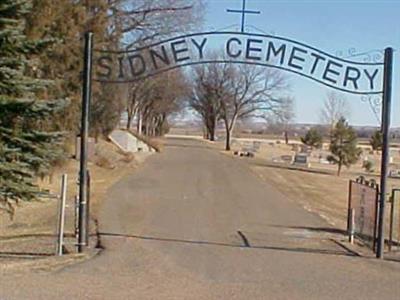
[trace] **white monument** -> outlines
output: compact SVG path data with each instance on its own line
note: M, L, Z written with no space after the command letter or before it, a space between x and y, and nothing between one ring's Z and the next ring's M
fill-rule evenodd
M124 152L154 152L155 150L154 148L149 145L142 139L137 135L135 135L132 133L126 130L117 129L113 131L112 131L110 135L109 134L109 139Z

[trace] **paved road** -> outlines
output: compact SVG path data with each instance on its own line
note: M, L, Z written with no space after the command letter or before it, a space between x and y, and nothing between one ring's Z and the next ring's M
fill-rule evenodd
M150 158L140 170L120 181L109 192L108 198L102 208L100 217L102 242L105 250L94 259L51 274L42 273L0 277L0 299L232 299L400 299L400 264L356 257L331 240L332 231L326 223L318 217L304 210L294 202L287 199L252 173L245 162L226 156L198 141L169 140L165 152Z

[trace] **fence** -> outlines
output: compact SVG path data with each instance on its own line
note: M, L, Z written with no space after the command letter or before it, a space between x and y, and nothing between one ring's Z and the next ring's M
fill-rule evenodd
M377 232L378 201L379 193L379 186L373 181L366 181L362 176L356 180L350 180L349 185L348 214L348 232L351 228L355 236L371 247L375 251Z

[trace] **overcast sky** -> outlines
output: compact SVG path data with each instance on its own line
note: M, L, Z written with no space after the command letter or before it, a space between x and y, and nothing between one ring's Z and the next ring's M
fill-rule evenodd
M353 52L362 53L374 50L381 50L389 46L395 48L394 63L394 76L392 118L392 126L400 126L400 5L400 1L338 1L316 0L312 1L292 0L247 0L247 9L260 10L261 15L250 15L246 17L247 32L272 34L293 39L310 45L334 55L340 52L343 57L349 56ZM296 122L319 123L319 111L329 88L322 86L317 83L293 74L288 74L291 85L292 93L296 100ZM242 0L208 0L204 30L221 30L225 29L240 30L240 15L226 12L226 8L235 9L240 9L242 5ZM352 108L350 122L355 125L378 125L378 121L369 104L362 101L360 96L347 96Z

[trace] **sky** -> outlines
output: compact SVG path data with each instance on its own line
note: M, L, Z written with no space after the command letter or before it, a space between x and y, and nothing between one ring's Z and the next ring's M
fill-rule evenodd
M374 50L382 50L389 46L394 48L392 115L392 127L400 127L400 0L386 1L382 0L378 1L355 0L351 1L329 0L246 0L246 9L262 11L260 15L246 15L246 32L255 33L265 33L293 39L304 43L334 55L340 55L344 58L355 53L362 53ZM318 123L320 119L320 112L327 93L332 90L315 82L297 75L287 73L291 88L291 94L295 99L296 123ZM241 9L243 0L208 0L203 30L240 30L241 15L226 12L226 9ZM351 110L349 122L354 125L365 125L378 126L380 121L380 113L374 113L369 104L362 101L361 97L346 94ZM351 60L363 60L355 57Z

